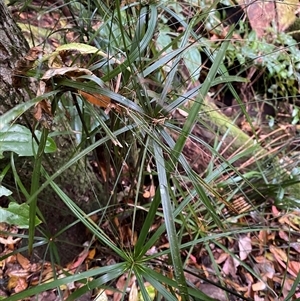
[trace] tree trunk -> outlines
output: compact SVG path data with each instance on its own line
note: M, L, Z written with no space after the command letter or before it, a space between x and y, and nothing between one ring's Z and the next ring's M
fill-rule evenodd
M25 56L29 49L28 44L4 3L3 0L0 0L0 115L6 112L17 104L28 100L36 95L36 88L33 81L29 86L27 83L19 86L14 85L15 69L19 61ZM84 164L81 163L80 167L74 165L63 173L60 177L55 180L56 184L67 193L70 198L86 211L99 208L100 204L97 196L103 195L102 186L93 171ZM42 225L44 232L48 232L50 236L54 236L59 230L67 226L75 220L68 209L49 186L38 196L38 206L46 220L46 224ZM82 250L68 244L71 243L80 246L86 239L86 231L80 223L69 229L57 238L65 243L58 245L62 263L71 261ZM45 167L49 174L52 174L67 162L70 157L71 138L59 137L56 142L58 150L55 154L49 157L50 164L45 163ZM33 158L16 157L15 160L16 168L19 176L27 191L30 191ZM26 198L21 194L16 186L14 177L12 172L7 174L1 183L13 191L13 198L20 202L26 201ZM7 158L0 160L0 171L9 163L11 155L7 154ZM9 200L4 197L0 197L0 206L6 206ZM44 257L44 248L36 250L40 258ZM22 122L24 125L24 120L18 120L17 123ZM33 119L29 111L28 113L29 118Z
M29 99L27 93L24 89L14 89L12 81L14 68L15 68L18 60L25 56L29 48L27 43L20 30L13 20L11 15L5 6L2 0L0 0L0 114L2 114L8 110L21 101L25 101Z

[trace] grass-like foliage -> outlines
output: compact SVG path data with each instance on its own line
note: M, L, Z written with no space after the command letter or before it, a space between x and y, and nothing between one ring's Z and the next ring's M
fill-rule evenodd
M39 88L38 95L0 116L1 130L18 121L18 117L35 107L35 126L39 133L34 135L26 153L20 155L33 157L30 187L25 187L15 164L20 159L12 155L10 162L1 174L5 187L5 175L12 170L18 191L25 199L29 207L29 229L25 236L29 245L12 253L28 250L30 254L40 245L46 245L54 271L61 255L56 249L56 238L63 232L81 222L88 231L89 242L86 249L99 248L101 256L114 258L110 265L101 266L97 260L85 271L78 273L64 269L49 280L10 296L7 300L20 300L56 288L62 298L65 284L80 283L77 289L71 290L66 300L76 300L88 291L103 292L100 288L115 290L117 280L126 275L119 300L125 300L127 286L132 287L131 278L137 283L139 295L135 300L214 300L192 282L188 274L199 279L207 278L204 273L214 273L214 284L223 289L225 298L229 294L249 299L229 285L216 257L216 248L231 256L248 276L265 283L265 294L276 295L271 285L250 262L245 262L224 241L231 242L265 229L264 210L274 204L286 210L299 204L299 174L297 154L289 150L288 134L279 131L263 136L257 129L258 120L248 111L250 103L258 107L267 101L268 88L273 97L297 98L291 81L296 81L299 52L295 44L289 48L292 63L287 65L285 56L281 53L281 69L277 71L273 56L282 36L292 45L291 41L284 32L273 44L254 40L254 33L223 22L218 1L213 1L209 4L191 2L149 1L132 2L90 0L86 1L63 1L60 7L68 17L71 28L48 29L46 42L59 35L61 47L52 48L46 43L39 45L41 51L26 76L34 78ZM102 196L94 195L98 202L97 208L86 210L78 205L77 201L57 180L71 168L75 173L90 168L91 161L97 164L101 175ZM54 237L48 237L44 224L48 222L39 208L39 196L46 188L59 198L76 219L73 224L58 230ZM53 143L62 137L68 139L68 160L51 170L47 168L48 153L57 151ZM274 81L270 87L270 78L265 77L259 91L252 93L250 73L260 74L265 67ZM231 119L221 112L220 97L234 97L233 110L240 111ZM200 262L191 263L192 256L204 254L210 263L211 271L199 272ZM241 115L248 127L243 129L235 124ZM298 115L297 105L293 104L295 113L287 123L288 128ZM33 0L18 8L23 11L36 5ZM263 64L257 66L255 61L264 49ZM42 15L55 8L51 6L36 10ZM235 41L237 33L245 35L245 41ZM274 117L269 117L267 127L272 129ZM248 216L250 211L256 215L256 222ZM10 201L17 202L17 196L10 194ZM282 94L284 84L289 88L287 94ZM71 31L74 42L66 41ZM245 91L251 91L247 96L252 98L245 101ZM149 194L148 201L143 196L146 189ZM8 136L7 140L14 146L14 140ZM37 226L36 215L43 222ZM286 77L284 67L292 74ZM241 205L235 202L240 198L244 199ZM0 151L16 151L9 147ZM89 181L83 171L82 180ZM149 287L154 290L155 298L151 295ZM295 284L291 289L293 294L296 290ZM26 137L21 131L18 137Z

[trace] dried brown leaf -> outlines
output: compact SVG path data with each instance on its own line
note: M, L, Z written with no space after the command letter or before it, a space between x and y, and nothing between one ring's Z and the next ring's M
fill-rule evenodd
M290 245L291 247L299 253L300 253L300 242L291 242Z
M116 284L117 289L121 292L115 292L113 296L113 301L120 301L122 299L123 293L124 292L127 279L127 275L125 274L120 277L119 278Z
M276 259L281 258L279 259L285 262L287 262L288 258L286 253L283 250L272 245L270 245L270 252L274 255Z
M261 291L265 289L266 288L266 284L264 282L260 281L261 282L258 282L252 285L252 290L255 291Z
M272 213L274 217L279 217L280 216L280 212L278 210L276 206L272 205Z
M17 253L16 258L18 262L24 270L29 270L31 268L31 264L29 260L21 254L19 253Z
M300 228L298 227L300 224L300 219L299 214L298 212L294 212L290 214L287 214L281 217L278 221L282 224L286 224L288 225L296 231L300 231Z
M225 253L220 254L220 256L216 259L215 260L216 263L219 264L223 263L228 257L230 255L228 254L224 252Z
M27 280L26 282L26 278L20 277L17 279L17 283L14 289L15 293L18 293L27 289L28 285Z
M33 114L35 119L39 122L46 128L50 128L53 120L53 118L51 110L51 103L48 101L44 99L35 105Z
M131 301L139 301L138 290L137 286L135 281L134 281L131 286L131 287L128 300Z
M20 277L15 276L11 276L13 277L10 277L6 288L8 291L11 291L17 286L18 282L18 278Z
M238 277L237 276L236 274L237 270L238 265L239 267L239 262L231 257L230 255L226 260L223 266L223 271L226 275L230 275L234 278Z
M92 75L93 73L89 70L84 68L74 67L63 67L61 68L54 68L48 69L45 73L42 78L42 80L47 81L53 78L58 77L62 77L62 76L76 80L79 76L86 75Z
M83 263L88 256L89 255L89 251L86 247L77 257L72 263L67 266L68 269L70 273L74 273L79 266Z
M123 112L122 111L121 108L117 105L113 103L112 103L110 98L104 95L98 94L92 94L84 92L85 91L78 90L78 93L83 96L86 100L92 104L93 104L102 108L104 108L107 110L114 109L119 113ZM108 113L108 111L104 112L107 113Z
M290 236L286 233L288 232L280 230L278 233L279 237L284 240L288 242L290 241Z
M275 18L275 3L271 1L269 1L271 2L250 0L248 5L247 6L246 10L250 24L252 28L256 33L258 38L263 37L265 34L265 30L269 27L271 23Z
M289 261L288 266L294 273L294 275L297 275L300 271L300 262L296 261Z
M246 258L247 260L248 255L252 252L252 244L251 239L247 236L243 236L245 237L240 237L238 241L239 247L239 252L240 258L243 262Z
M20 238L13 239L13 236L9 236L6 238L0 237L0 243L4 245L14 245L22 239Z

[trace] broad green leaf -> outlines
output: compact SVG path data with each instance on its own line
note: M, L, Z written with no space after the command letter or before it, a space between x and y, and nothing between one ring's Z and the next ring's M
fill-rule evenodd
M164 55L172 52L172 40L170 36L168 31L162 30L159 34L156 41L156 47L158 51L163 51L161 50L165 49ZM166 72L168 72L171 70L170 61L163 66L163 67ZM167 26L166 28L168 28Z
M15 225L23 229L27 229L29 224L29 205L25 204L26 203L21 204L21 205L14 202L11 202L8 208L1 208L0 206L0 222L4 222L11 225ZM36 216L35 220L35 224L36 226L40 224L41 222Z
M33 138L31 131L27 128L21 125L16 124L11 126L5 125L0 131L0 158L3 157L3 151L11 151L16 153L20 156L32 156L37 153L38 146L36 142ZM45 149L45 153L55 152L57 148L54 140L48 137ZM42 133L39 131L35 131L35 134L39 140Z
M200 53L198 49L194 47L189 47L185 53L184 51L183 58L183 59L188 70L191 78L194 81L198 80L198 79L200 75L201 68L200 68L202 63L201 62L201 57Z
M6 188L4 186L0 185L0 197L4 196L8 196L12 194L12 192Z
M158 36L156 42L157 50L160 51L166 48L166 52L169 53L172 51L172 40L169 34L170 30L166 25L165 27L163 27ZM168 47L170 48L167 48Z

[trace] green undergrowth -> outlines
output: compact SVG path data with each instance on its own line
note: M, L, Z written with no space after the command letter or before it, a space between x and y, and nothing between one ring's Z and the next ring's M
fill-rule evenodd
M104 1L93 0L82 3L65 1L63 5L74 16L72 29L79 40L37 57L28 74L36 80L43 94L17 106L0 117L0 139L6 146L0 152L9 151L32 158L32 170L30 174L30 187L23 188L23 181L10 163L2 174L4 188L6 173L12 168L19 192L23 195L29 208L28 226L28 250L31 255L41 239L35 232L42 226L36 223L37 216L42 222L48 223L39 209L39 195L47 188L58 198L75 218L74 223L57 230L57 237L77 223L83 224L89 232L89 247L101 245L114 259L114 264L107 266L96 265L87 271L73 274L66 272L63 278L56 278L11 296L7 300L19 300L56 288L62 297L62 285L76 281L84 284L68 296L67 300L75 300L88 291L101 287L115 289L116 280L127 272L127 279L134 275L140 291L139 300L151 300L147 283L155 290L155 300L204 300L214 300L185 279L185 272L190 267L186 258L201 245L215 269L216 283L229 293L244 297L232 289L226 289L222 273L216 262L211 249L212 244L220 245L220 239L236 239L241 235L260 231L266 226L262 224L237 224L233 221L248 215L234 209L233 201L241 195L256 213L263 215L268 198L272 198L275 204L286 210L297 207L300 201L296 192L299 188L298 152L289 145L279 150L273 145L267 148L255 128L253 118L247 109L248 105L240 96L240 87L250 83L246 76L248 68L266 68L265 97L270 90L273 98L297 96L292 82L298 78L298 49L285 34L283 44L291 58L287 66L288 57L280 57L280 70L276 69L276 59L271 56L279 46L281 35L273 45L258 41L252 32L237 44L233 38L237 30L235 25L229 26L223 39L210 39L210 18L218 3L203 5L189 4L197 13L187 16L180 3L158 2L122 4L117 0L112 7ZM72 173L81 172L78 163L85 170L90 170L93 163L104 164L100 171L103 193L89 210L80 206L66 188L59 185L58 178L72 168ZM33 115L37 119L35 136L28 138L28 130L18 126L18 117L46 99L51 105L50 112L41 106L41 116ZM217 107L222 91L230 94L235 100L233 108L239 112L230 119ZM60 154L60 148L68 148L69 159L49 170L45 161L48 153ZM130 220L131 235L126 246L113 222L114 218ZM61 255L55 247L55 240L40 231L50 254L52 265L57 264ZM235 123L242 114L249 125L250 133L246 133ZM146 182L155 190L147 202L142 197ZM256 280L260 277L254 269L233 255ZM287 87L285 96L268 83L269 77L274 79L279 91L283 91L281 84ZM263 50L264 63L256 67L254 58ZM106 233L101 226L106 223L112 226L112 233ZM22 148L10 137L17 132ZM168 246L163 249L159 248L163 241L162 236L167 238ZM82 181L90 181L89 174L82 172ZM58 143L57 137L64 137L65 144ZM167 264L172 266L172 273L168 273ZM8 200L17 201L13 193ZM295 114L286 124L294 122ZM203 32L196 30L201 24ZM126 212L122 217L119 208ZM61 36L67 33L61 28ZM195 167L195 162L199 162L199 169ZM125 288L122 292L124 299L126 294ZM222 246L231 255L231 251Z

